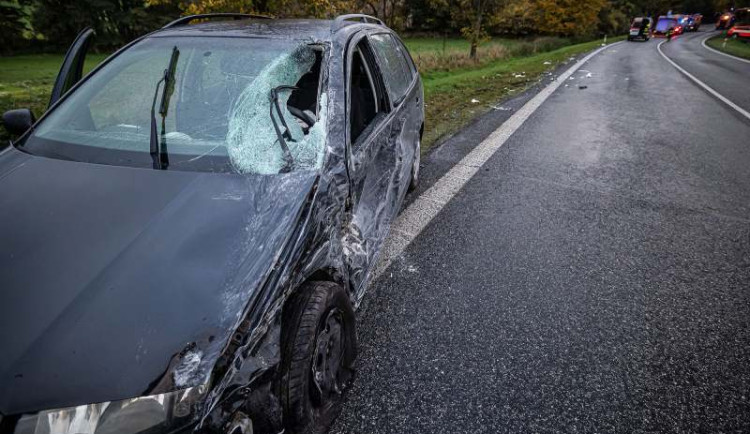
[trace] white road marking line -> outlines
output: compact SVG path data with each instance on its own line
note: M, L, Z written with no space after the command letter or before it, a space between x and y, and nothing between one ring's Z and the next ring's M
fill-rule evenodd
M750 120L750 113L716 91L681 67L669 58L662 52L661 47L667 41L663 41L657 46L657 50L665 60L666 60L682 73L699 85L714 96Z
M701 45L705 48L713 52L733 59L736 60L747 63L750 63L750 60L741 58L727 53L725 53L708 46L706 43L706 41L714 36L715 35L710 35L702 40Z
M547 98L584 64L600 52L620 43L620 42L600 48L589 54L563 73L530 100L446 173L433 185L409 205L397 218L391 226L391 231L382 248L379 261L371 276L372 281L380 276L388 267L408 246L440 211L479 170L523 123L538 109Z

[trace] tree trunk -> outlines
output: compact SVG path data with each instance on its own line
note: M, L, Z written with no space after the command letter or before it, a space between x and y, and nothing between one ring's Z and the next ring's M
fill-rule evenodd
M478 61L478 52L477 54L478 45L481 33L482 7L482 0L476 0L476 19L474 24L470 42L471 42L470 51L470 58L474 60L474 61Z
M372 3L368 2L366 3L371 9L371 15L375 17L379 16L378 15L378 13L377 9Z

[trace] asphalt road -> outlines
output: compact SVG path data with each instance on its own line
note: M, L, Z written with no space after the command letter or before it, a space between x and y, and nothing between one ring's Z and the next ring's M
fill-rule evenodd
M750 63L737 60L706 49L701 43L706 38L721 33L714 31L700 31L702 32L689 33L679 36L669 43L662 46L662 51L680 66L718 92L750 113ZM713 26L703 26L709 28Z
M683 76L656 52L657 40L644 43L620 43L597 55L549 98L462 189L379 279L373 282L358 321L360 345L359 372L332 433L657 432L750 432L750 122ZM712 86L746 105L750 80L746 64L734 65L699 46L703 33L674 40L664 51L709 80ZM487 127L480 123L442 146L426 159L429 183L431 164L446 166L444 157L459 153ZM485 122L499 121L493 114Z

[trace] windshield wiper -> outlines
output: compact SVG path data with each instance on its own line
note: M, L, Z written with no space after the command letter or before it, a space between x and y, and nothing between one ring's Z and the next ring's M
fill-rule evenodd
M271 100L270 111L270 117L272 121L281 147L283 152L284 166L281 171L281 173L287 173L291 171L294 163L292 155L285 140L296 141L292 138L291 133L285 120L283 114L278 98L278 92L284 90L294 90L299 89L294 86L282 85L271 89L270 96ZM278 122L274 116L274 109L275 107L279 118L284 128L284 132L281 131Z
M151 108L150 153L152 157L154 169L166 170L169 165L167 146L165 136L165 121L168 111L169 102L174 91L175 77L176 68L179 55L179 51L175 45L172 51L169 64L165 70L162 79L158 82L155 90ZM155 110L157 97L161 83L164 83L159 109L159 113L162 117L160 140L157 134L157 126Z

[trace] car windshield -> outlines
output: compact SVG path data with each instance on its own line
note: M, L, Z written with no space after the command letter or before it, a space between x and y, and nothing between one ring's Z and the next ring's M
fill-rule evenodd
M270 174L291 170L314 170L320 167L325 151L326 96L321 90L320 72L325 50L322 46L291 40L203 37L152 37L139 42L116 57L84 82L42 121L21 147L32 154L77 161L152 168L154 156L151 146L152 104L157 128L157 141L169 159L167 169ZM174 68L173 80L164 80L170 62ZM279 106L272 104L270 96L276 88Z
M635 18L637 19L634 19L631 25L631 29L632 28L640 27L643 23L643 19L639 18Z

